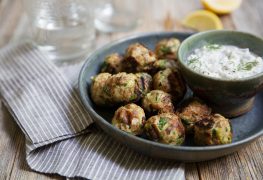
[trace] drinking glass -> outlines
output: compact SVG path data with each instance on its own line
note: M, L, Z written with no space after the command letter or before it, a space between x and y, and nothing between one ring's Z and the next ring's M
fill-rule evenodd
M58 61L62 61L71 60L83 55L90 51L93 46L95 38L95 32L93 10L92 4L90 4L88 0L24 0L25 9L29 19L30 27L30 31L31 37L33 41L37 46L41 50L47 53L50 58Z
M95 13L95 27L99 30L103 32L114 32L127 31L132 29L136 27L138 23L140 13L139 8L140 10L139 4L139 0L98 0L97 3L97 7Z

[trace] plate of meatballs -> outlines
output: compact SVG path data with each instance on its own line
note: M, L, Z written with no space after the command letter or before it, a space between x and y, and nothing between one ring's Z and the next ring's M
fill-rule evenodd
M263 98L262 93L258 95L253 109L248 113L242 116L230 119L216 112L203 100L196 96L187 85L181 73L177 61L177 51L182 41L191 35L187 33L149 33L119 40L109 44L99 49L89 56L81 71L79 79L79 90L81 99L89 113L95 121L97 125L109 135L126 145L143 154L158 158L163 158L189 162L194 162L208 160L223 156L236 151L242 147L247 145L262 134L262 132L260 120L263 114L260 108Z

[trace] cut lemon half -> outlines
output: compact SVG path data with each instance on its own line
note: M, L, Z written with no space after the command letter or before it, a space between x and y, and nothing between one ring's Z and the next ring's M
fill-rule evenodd
M201 0L201 1L205 8L215 13L220 14L226 14L231 12L238 8L241 5L242 1L243 0Z
M223 29L223 26L221 21L217 15L209 11L205 10L199 10L191 13L183 19L183 25L190 28L200 31L211 30L215 29L218 30Z

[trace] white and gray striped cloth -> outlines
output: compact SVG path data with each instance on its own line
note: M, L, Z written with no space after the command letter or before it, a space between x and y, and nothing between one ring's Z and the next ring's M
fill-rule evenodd
M54 173L69 177L80 177L95 180L118 179L139 179L146 180L163 179L168 180L173 179L177 180L184 179L184 169L183 165L172 161L158 160L141 155L115 141L96 128L96 126L92 125L93 121L87 113L81 103L76 90L72 87L59 71L55 65L48 61L46 57L29 43L19 43L19 44L6 47L0 51L0 90L3 101L26 136L26 159L29 166L36 171L46 173Z

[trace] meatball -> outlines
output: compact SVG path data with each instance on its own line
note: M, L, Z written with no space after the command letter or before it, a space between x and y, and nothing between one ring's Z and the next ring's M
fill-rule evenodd
M185 132L184 127L181 122L178 116L172 113L165 113L157 115L151 117L147 120L144 128L147 136L151 139L165 144L180 145L184 142L185 136Z
M168 68L169 69L167 69L160 71L154 75L153 80L153 88L159 90L169 93L173 96L173 99L177 102L178 102L183 99L184 96L186 92L186 86L180 74L177 70L173 70Z
M230 123L228 119L219 114L215 114L197 122L194 127L194 142L198 145L214 145L227 144L232 142L232 128Z
M150 91L152 84L152 79L150 75L146 73L128 74L123 72L113 75L106 73L102 73L97 76L94 80L91 86L91 96L95 104L99 105L108 106L112 106L122 104L126 104L130 102L134 102L138 101L143 97Z
M131 44L127 49L125 55L124 61L123 63L123 67L126 72L148 72L152 69L153 63L157 60L155 54L150 50L141 44L139 43L134 43L136 44Z
M161 59L157 60L153 65L153 68L155 72L157 72L161 70L165 70L165 69L169 68L173 70L179 69L178 68L177 63L175 61L167 59Z
M142 106L148 115L151 115L165 113L172 113L174 112L174 108L171 95L167 93L160 90L153 90L146 94L142 101Z
M95 104L100 105L104 105L108 103L109 98L108 94L105 94L104 91L106 85L106 81L111 77L111 74L107 73L101 73L99 74L93 78L92 84L91 87L91 94L92 100L93 100Z
M131 103L121 107L116 110L114 116L112 120L112 124L116 127L125 132L130 133L134 135L139 135L143 133L143 129L145 122L145 114L143 109L139 106L135 104Z
M177 52L180 45L180 41L178 39L174 38L170 38L168 39L164 39L158 42L155 48L155 52L159 60L160 59L164 58L167 59L172 59L176 60L177 58Z
M195 98L188 100L179 111L179 113L178 113L181 120L185 127L186 131L186 133L190 133L189 134L193 133L194 128L194 124L199 121L205 118L211 114L212 109L205 104L205 103L200 100L196 98Z
M113 75L107 80L106 85L107 86L106 91L111 97L111 99L112 103L117 104L133 102L138 101L142 96L139 85L138 84L138 80L139 78L134 74L128 74L124 72Z
M118 73L122 71L122 65L123 57L121 56L117 53L112 53L114 54L111 54L106 57L102 66L101 72L107 72L113 74L114 74Z

